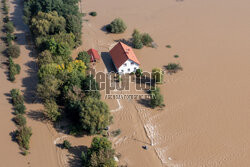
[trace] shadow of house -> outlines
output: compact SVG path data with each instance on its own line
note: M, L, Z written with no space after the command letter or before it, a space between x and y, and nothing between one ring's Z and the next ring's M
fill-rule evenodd
M111 72L117 72L117 71L113 63L111 56L110 57L109 52L101 52L101 56L104 63L108 72L110 73Z

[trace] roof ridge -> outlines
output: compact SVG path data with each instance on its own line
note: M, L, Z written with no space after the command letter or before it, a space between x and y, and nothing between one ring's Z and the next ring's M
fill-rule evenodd
M123 43L125 45L123 42L119 41L119 43L121 46L125 54L129 60L131 60L128 55L124 47L123 48ZM127 46L129 47L128 44ZM132 61L133 61L133 60L132 59Z

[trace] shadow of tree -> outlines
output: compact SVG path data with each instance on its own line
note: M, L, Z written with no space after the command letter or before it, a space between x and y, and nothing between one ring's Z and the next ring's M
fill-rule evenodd
M34 103L36 99L36 88L38 81L37 73L38 69L37 63L36 62L34 58L38 55L37 54L32 41L31 34L29 30L29 28L24 22L22 16L23 18L23 0L19 0L10 2L14 4L14 10L10 15L10 19L14 24L17 31L16 36L17 36L17 40L15 41L19 46L23 47L27 50L21 50L21 54L29 54L28 56L33 59L25 64L24 64L27 68L27 70L28 76L22 80L22 86L25 88L24 93L24 99L26 103L31 104L29 103Z
M107 27L109 24L102 26L100 30L101 30L107 34L111 34L110 33L107 28Z
M82 166L82 162L81 157L82 152L86 152L88 148L85 146L75 146L73 147L72 147L68 150L71 155L69 158L69 166L72 167L80 167Z
M44 113L42 112L44 111L39 111L31 110L31 111L27 113L27 116L32 119L37 121L46 122L48 121L48 119Z
M146 107L151 108L150 103L150 99L140 99L136 101L138 102L138 103Z
M69 167L82 167L82 161L81 156L82 152L87 152L88 147L86 146L73 146L68 149L68 153L67 155ZM59 147L61 149L65 149L62 143L60 143L55 146Z
M34 103L39 102L39 100L36 93L38 81L37 73L38 69L38 66L36 62L34 61L30 61L25 64L28 68L26 72L28 73L28 77L24 78L23 77L22 84L25 88L24 93L24 99L26 103Z

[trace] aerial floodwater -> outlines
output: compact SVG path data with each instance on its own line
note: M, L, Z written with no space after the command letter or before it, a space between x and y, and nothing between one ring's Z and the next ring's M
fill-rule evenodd
M180 63L183 68L181 72L171 75L165 75L164 83L161 87L166 107L160 111L156 110L149 112L145 111L144 115L141 119L145 126L150 126L152 133L148 137L152 145L148 151L142 151L140 147L135 147L132 141L125 140L116 146L116 150L121 152L123 161L132 166L151 166L220 167L246 167L250 166L250 90L250 16L250 0L184 0L180 1L170 0L107 0L103 1L97 0L85 0L82 7L88 12L92 10L97 12L98 16L90 20L86 25L92 26L85 29L85 46L92 47L96 41L87 37L97 38L100 46L111 41L108 40L129 39L134 29L149 33L157 44L157 48L144 48L135 52L141 64L141 68L145 71L150 71L155 67L161 68L171 62ZM116 17L122 18L128 27L125 33L116 35L106 33L101 30L103 26L108 24ZM131 123L128 118L121 118L128 112L134 111L127 106L127 110L121 110L117 117L120 117L119 127L125 129L121 134L125 136L138 135L145 133L143 129L134 132ZM120 101L123 106L130 105L125 101ZM171 49L165 46L171 44ZM179 59L173 56L179 54Z

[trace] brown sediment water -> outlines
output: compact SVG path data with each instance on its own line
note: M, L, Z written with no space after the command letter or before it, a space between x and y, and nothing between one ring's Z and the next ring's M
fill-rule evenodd
M249 9L250 1L244 0L211 0L207 1L201 0L185 0L181 1L167 0L157 0L153 1L145 0L129 0L125 1L109 0L104 1L96 0L85 0L83 4L84 12L96 11L98 15L94 17L87 16L88 22L84 23L85 30L83 36L84 50L94 46L101 51L108 51L108 47L116 40L123 39L128 40L136 27L139 31L150 33L158 47L154 48L145 48L135 51L144 71L150 71L155 67L162 67L170 62L180 63L183 68L181 72L171 75L165 75L165 83L160 86L165 100L166 107L162 111L152 110L134 101L120 100L123 109L113 114L115 122L112 128L121 128L122 132L113 142L118 152L122 153L121 162L130 166L184 166L193 167L197 166L220 167L250 166L250 135L249 131L250 121L250 71L249 60L250 28ZM128 28L125 33L116 35L102 31L103 26L120 16L126 23ZM115 100L106 100L112 107L117 105ZM145 143L151 145L147 151L141 148ZM171 44L171 49L165 46ZM180 58L173 58L177 54Z

